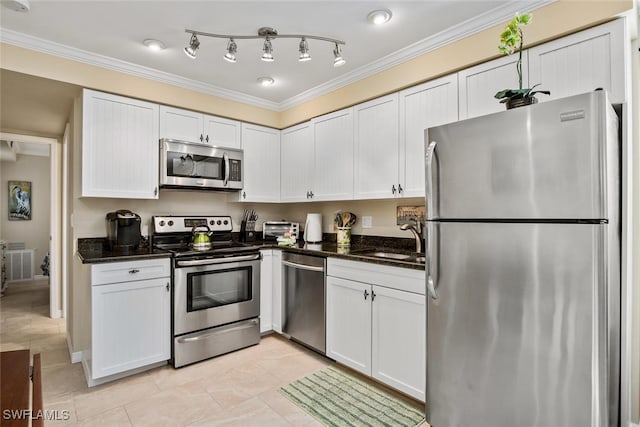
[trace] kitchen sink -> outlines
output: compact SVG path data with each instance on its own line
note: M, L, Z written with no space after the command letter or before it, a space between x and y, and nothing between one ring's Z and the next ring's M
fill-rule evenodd
M362 255L367 256L369 256L381 258L385 258L399 260L408 260L412 258L412 256L410 255L391 252L377 251L373 251L375 252L367 252L362 254Z

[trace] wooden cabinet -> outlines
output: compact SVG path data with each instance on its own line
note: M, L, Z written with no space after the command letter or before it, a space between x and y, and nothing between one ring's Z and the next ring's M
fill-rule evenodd
M539 89L551 91L551 96L541 95L538 98L540 102L588 92L601 88L608 90L611 103L623 103L626 99L626 93L624 73L625 53L625 21L621 19L534 47L528 50L529 61L530 85L540 84Z
M505 106L494 97L496 93L504 89L518 89L518 78L516 68L518 54L508 55L458 72L459 116L460 120L484 115L505 110ZM522 67L523 71L523 87L529 87L527 51L524 50Z
M306 122L299 125L289 128L283 130L281 134L281 187L280 200L283 202L290 202L307 201L311 199L310 194L314 186L314 149L315 143L314 139L313 126L311 122Z
M83 94L82 142L82 184L81 195L85 197L97 197L143 199L158 199L159 171L158 121L158 105L125 97L84 89Z
M100 379L168 360L171 356L170 342L171 338L170 320L171 316L170 267L168 258L159 259L101 264L92 265L91 311L91 356L89 362L91 380Z
M424 271L377 265L329 258L327 265L327 336L327 356L356 370L423 401L425 397L426 373L426 321L424 285Z
M457 74L446 76L399 92L399 115L400 119L399 134L399 195L403 197L425 197L425 132L427 128L457 121L458 117L458 87Z
M355 129L354 154L355 158L354 167L354 198L359 199L367 199L388 198L397 196L401 187L399 177L399 138L398 125L399 121L398 98L398 92L354 106Z
M311 190L313 200L349 200L353 198L353 190L354 186L353 177L354 146L353 109L352 107L312 119L314 135L314 184Z
M281 266L282 254L280 250L274 250L268 249L260 251L262 255L260 277L260 332L264 333L272 330L277 332L282 333L282 293Z
M257 202L276 202L280 200L280 131L272 128L242 123L242 147L244 151L244 170L243 175L244 183L243 188L239 193L239 200Z
M203 143L215 146L235 148L240 148L241 144L241 122L168 106L160 106L160 137L165 138L197 143Z

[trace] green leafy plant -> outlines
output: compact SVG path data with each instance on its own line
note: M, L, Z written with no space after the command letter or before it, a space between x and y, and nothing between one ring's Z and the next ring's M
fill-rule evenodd
M518 89L506 89L496 93L495 98L500 99L501 104L517 99L532 98L535 94L540 93L550 95L550 91L533 90L537 85L530 88L523 88L522 63L523 34L522 27L529 24L532 18L531 14L526 13L524 14L517 14L509 23L501 35L500 40L499 51L504 54L510 55L518 51L518 60L516 64L519 85Z

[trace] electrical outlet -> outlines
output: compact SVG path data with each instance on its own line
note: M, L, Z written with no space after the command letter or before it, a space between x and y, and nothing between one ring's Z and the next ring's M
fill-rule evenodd
M372 228L372 216L363 216L362 219L362 228Z

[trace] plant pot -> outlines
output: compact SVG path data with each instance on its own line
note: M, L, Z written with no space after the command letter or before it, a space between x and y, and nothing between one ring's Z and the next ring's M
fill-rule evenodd
M536 97L534 96L530 96L530 97L511 99L505 103L506 107L506 109L509 109L516 108L528 105L536 104L538 101Z

